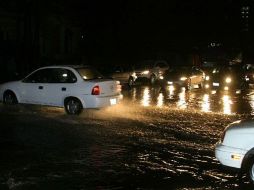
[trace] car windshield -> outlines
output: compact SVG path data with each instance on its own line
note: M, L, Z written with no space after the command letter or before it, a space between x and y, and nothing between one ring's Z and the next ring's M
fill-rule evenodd
M135 65L134 68L138 70L143 69L149 69L153 67L153 63L151 62L143 62L145 63L140 63Z
M167 73L172 73L183 74L187 74L191 73L192 68L190 67L184 66L182 67L174 67L170 69L169 69Z
M231 65L233 66L220 67L216 68L213 70L213 74L220 73L223 75L224 74L238 74L242 72L243 70L241 66L235 65Z
M100 79L104 78L102 74L97 71L96 69L90 68L80 68L76 69L84 80L87 80Z

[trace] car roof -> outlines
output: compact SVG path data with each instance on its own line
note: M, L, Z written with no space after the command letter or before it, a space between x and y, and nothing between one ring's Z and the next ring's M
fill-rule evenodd
M46 68L71 68L75 69L84 68L91 68L91 66L89 65L50 65L52 66L47 66L39 68L39 69Z

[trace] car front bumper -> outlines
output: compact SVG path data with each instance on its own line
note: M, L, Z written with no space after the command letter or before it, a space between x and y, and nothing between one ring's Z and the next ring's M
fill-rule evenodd
M233 147L226 146L221 143L220 143L216 145L215 150L215 156L219 161L222 165L234 168L236 168L240 169L241 167L242 162L245 154L246 154L246 152L245 150Z

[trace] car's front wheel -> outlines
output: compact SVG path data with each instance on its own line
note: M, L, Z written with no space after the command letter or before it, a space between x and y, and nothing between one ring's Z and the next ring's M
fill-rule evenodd
M13 105L18 103L18 101L16 95L15 96L14 92L10 91L6 91L3 96L3 103L7 105Z
M79 99L75 98L69 98L65 100L65 105L64 103L66 113L72 115L78 115L82 112L83 108L83 107Z

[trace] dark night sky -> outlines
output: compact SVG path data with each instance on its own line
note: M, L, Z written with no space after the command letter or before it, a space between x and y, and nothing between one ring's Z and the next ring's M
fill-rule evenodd
M0 56L3 65L13 58L18 64L18 68L23 74L41 65L70 62L98 64L112 64L122 62L129 64L146 59L166 59L171 60L175 55L177 63L179 57L187 57L203 53L203 47L208 47L208 44L212 42L221 43L223 47L231 48L237 53L246 51L245 55L252 55L254 41L252 36L253 24L252 14L253 0L0 0L0 12L3 16L3 22L8 26L5 22L5 15L8 21L8 13L10 13L10 25L16 32L16 43L3 38L10 28L2 26L4 33L0 31L0 39L4 39L8 46L3 43L0 46L2 49ZM249 32L242 33L241 7L244 5L250 6ZM75 40L72 41L72 32L66 32L71 30L75 31ZM15 18L17 23L12 26ZM53 38L56 33L59 38ZM223 53L228 50L218 50ZM61 32L64 27L65 31Z
M223 44L232 44L236 43L239 36L240 26L240 11L241 5L245 0L51 0L23 0L23 2L28 2L32 1L38 3L41 8L40 12L50 11L54 13L54 11L60 11L62 15L70 16L78 21L76 22L81 24L83 30L85 54L92 57L113 58L117 59L128 58L145 58L145 56L153 56L158 52L183 51L191 51L193 47L204 46L211 42L219 42ZM13 1L18 2L19 6L23 7L22 1L16 0L1 0L0 5L1 7L9 5ZM24 10L28 9L24 6Z
M79 18L84 21L84 30L88 44L90 44L90 50L94 48L94 51L101 51L107 54L121 54L125 55L132 54L139 54L143 52L148 52L165 51L173 49L187 49L202 43L206 43L214 41L224 42L231 41L237 34L237 29L240 16L240 1L224 0L171 0L146 0L128 1L124 0L106 1L92 0L94 1L80 1L76 0L76 4L75 11L79 13Z

